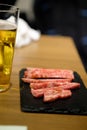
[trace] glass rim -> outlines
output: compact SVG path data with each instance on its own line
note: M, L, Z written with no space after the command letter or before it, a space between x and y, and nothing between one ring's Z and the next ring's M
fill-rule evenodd
M0 9L0 12L10 12L15 11L19 11L19 8L17 6L6 4L1 4L0 2L0 6L5 7L9 7L9 9Z

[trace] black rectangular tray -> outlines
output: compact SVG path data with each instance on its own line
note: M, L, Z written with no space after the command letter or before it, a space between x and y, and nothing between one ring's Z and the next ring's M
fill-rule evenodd
M45 103L44 103L42 98L38 98L38 99L33 97L30 91L29 83L25 83L20 79L23 77L25 69L22 69L20 72L19 76L20 80L20 99L21 111L26 112L43 113L49 113L62 114L66 114L83 115L87 115L87 90L83 83L81 78L78 73L74 72L75 80L72 82L79 82L81 85L79 89L72 90L72 96L70 98L64 99L59 99L53 102Z

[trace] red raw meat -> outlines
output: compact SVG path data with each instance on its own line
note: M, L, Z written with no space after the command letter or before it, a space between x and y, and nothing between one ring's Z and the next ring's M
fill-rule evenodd
M73 89L78 88L80 87L80 83L72 82L74 78L74 74L72 70L56 69L51 69L35 68L27 68L24 72L24 77L21 79L25 82L30 83L29 85L31 90L31 93L34 97L39 98L39 97L43 97L43 101L45 102L49 102L54 101L60 98L62 99L63 98L67 98L71 96L72 94L71 90L69 89Z
M73 80L71 79L36 79L26 78L22 78L23 81L29 83L37 83L50 82L62 82L60 83L65 82L71 82Z
M42 83L30 83L30 87L34 89L46 88L53 87L60 87L64 89L72 89L79 88L80 87L80 83L72 82L44 82Z
M27 68L27 69L24 73L24 77L31 78L61 78L74 79L74 75L72 70L56 69L50 69L36 68Z
M54 101L60 98L67 98L71 96L72 94L73 93L69 90L65 90L61 88L57 88L55 87L53 88L46 88L44 92L44 102L49 102Z
M72 94L73 93L69 90L65 90L59 87L60 88L57 87L53 87L55 88L51 88L37 89L31 89L31 92L34 97L38 98L43 96L43 101L46 102L50 102L56 100L60 98L67 98L71 96Z
M42 97L44 94L44 89L35 89L31 88L31 92L34 97Z

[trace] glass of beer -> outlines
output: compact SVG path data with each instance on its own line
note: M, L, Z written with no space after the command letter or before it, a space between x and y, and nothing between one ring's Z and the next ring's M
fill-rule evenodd
M19 14L19 9L17 7L9 5L0 4L0 92L1 92L5 91L9 89L11 85L10 82L11 73L12 69L12 65L14 53L14 51L16 39L17 26Z

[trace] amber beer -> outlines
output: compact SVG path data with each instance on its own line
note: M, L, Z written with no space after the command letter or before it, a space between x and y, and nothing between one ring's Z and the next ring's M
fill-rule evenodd
M16 33L16 25L9 22L5 20L0 20L0 92L3 91L7 90L10 86L10 77L12 68L12 64L14 52L15 43Z

